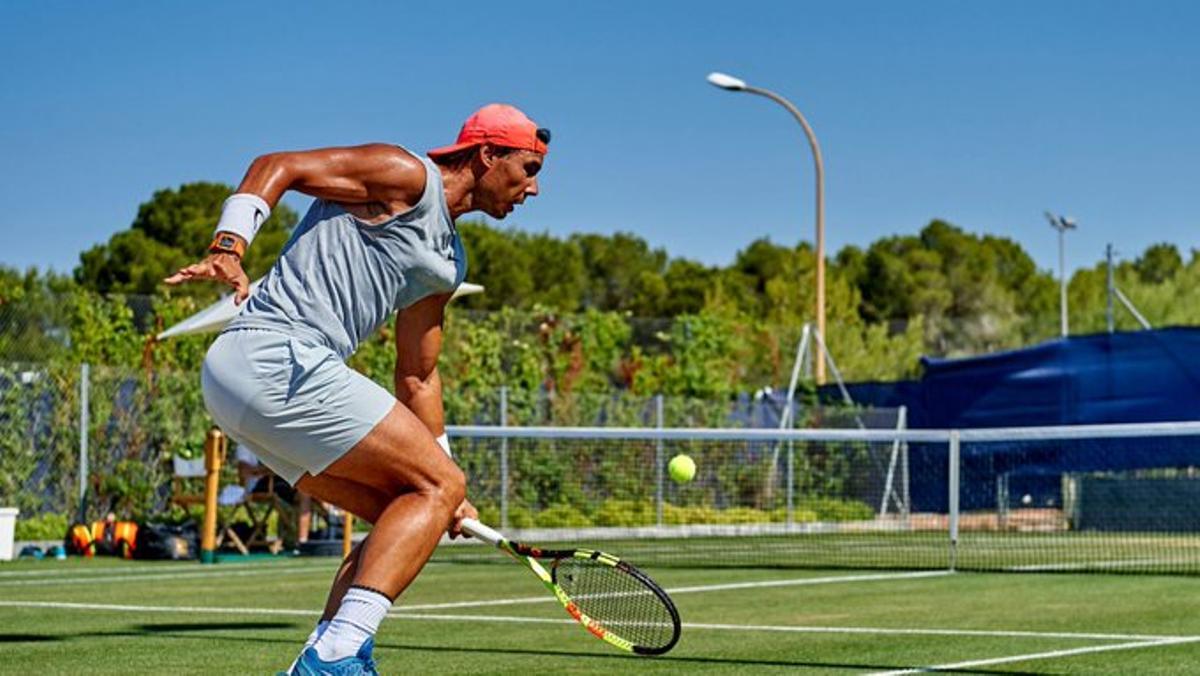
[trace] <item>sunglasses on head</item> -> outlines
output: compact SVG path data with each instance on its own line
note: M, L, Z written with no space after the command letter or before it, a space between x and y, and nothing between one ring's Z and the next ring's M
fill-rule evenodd
M543 143L548 145L551 139L551 131L546 128L537 128L535 134L536 138Z

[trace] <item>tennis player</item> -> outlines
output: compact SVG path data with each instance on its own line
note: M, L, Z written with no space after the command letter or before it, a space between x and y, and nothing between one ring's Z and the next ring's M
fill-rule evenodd
M454 220L462 214L479 210L499 220L538 191L538 177L551 135L511 105L491 104L472 114L463 125L455 143L419 157L398 146L382 144L267 154L254 160L235 194L226 201L207 257L164 280L171 285L204 278L229 284L244 307L209 348L202 370L203 395L210 414L228 435L251 448L263 463L304 493L346 509L375 525L367 538L352 551L335 577L324 613L290 672L298 674L373 674L373 636L396 597L408 586L432 554L443 532L460 535L459 520L477 515L465 496L465 477L452 458L444 426L441 384L437 369L445 305L466 274L467 260ZM288 189L317 198L252 297L240 261L262 223ZM357 346L395 313L395 396L345 364Z

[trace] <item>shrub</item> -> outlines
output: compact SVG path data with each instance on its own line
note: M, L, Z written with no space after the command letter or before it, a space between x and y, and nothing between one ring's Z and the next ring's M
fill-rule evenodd
M69 521L65 515L54 513L47 513L23 519L19 517L15 525L15 540L60 540L64 538L68 529Z
M874 518L875 513L871 507L859 501L835 499L831 498L808 498L801 501L799 507L814 512L818 521L844 521L867 520Z
M593 525L592 520L585 514L574 507L564 504L558 504L541 511L533 516L534 524L538 527L545 528L568 527L587 527Z
M656 519L656 511L653 503L646 501L618 500L606 500L595 513L594 518L595 524L599 526L624 527L631 527L653 525Z

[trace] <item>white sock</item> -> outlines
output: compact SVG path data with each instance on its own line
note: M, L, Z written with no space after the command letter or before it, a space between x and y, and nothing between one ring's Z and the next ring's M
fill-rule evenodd
M330 620L320 620L317 624L307 639L304 645L304 649L315 645L318 640L330 624Z
M355 656L365 641L375 634L382 620L386 615L392 604L391 600L380 593L363 588L353 586L346 592L337 613L315 643L315 647L321 660L328 662Z

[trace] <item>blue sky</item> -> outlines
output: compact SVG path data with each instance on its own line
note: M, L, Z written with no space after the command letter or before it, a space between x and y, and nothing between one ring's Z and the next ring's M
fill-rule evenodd
M516 103L555 133L539 196L504 223L550 233L631 231L676 255L723 265L757 236L788 244L813 238L813 163L800 129L782 108L761 97L723 92L703 81L708 71L726 71L791 98L813 124L825 154L828 252L891 234L913 234L933 218L1018 240L1045 270L1056 266L1056 238L1041 214L1047 208L1077 217L1081 229L1069 236L1068 267L1091 266L1101 259L1106 241L1130 258L1155 241L1200 248L1200 40L1200 3L1056 2L742 2L435 3L7 2L0 9L0 229L5 241L0 264L71 270L82 250L129 226L139 204L157 189L200 179L236 183L254 155L273 150L387 141L422 150L451 141L466 114L490 100ZM308 199L294 195L285 201L302 211Z

